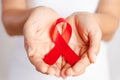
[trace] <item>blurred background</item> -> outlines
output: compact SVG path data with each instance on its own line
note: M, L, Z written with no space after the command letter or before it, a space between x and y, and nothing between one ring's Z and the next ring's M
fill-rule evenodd
M9 63L8 62L14 49L14 44L15 46L14 41L15 41L14 38L9 37L6 33L1 20L1 0L0 1L0 80L7 80L7 71L8 69L6 68L10 67L8 65ZM120 27L119 27L115 35L111 41L106 43L107 45L109 63L109 67L111 80L120 80L120 61L119 63L120 59Z
M111 80L120 80L120 23L119 21L119 25L118 29L113 38L108 44L107 42L107 46L108 50L107 48L108 52L107 55L108 53L109 64L110 72Z
M10 59L11 53L13 49L14 43L13 45L14 39L8 36L5 32L5 30L2 24L1 17L1 0L0 1L0 80L7 80L7 71L8 65L7 67L8 63L9 59Z

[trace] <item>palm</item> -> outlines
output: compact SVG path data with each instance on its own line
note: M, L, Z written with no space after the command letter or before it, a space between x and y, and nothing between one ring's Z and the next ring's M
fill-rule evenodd
M49 34L50 34L50 30L52 26L56 20L59 16L54 12L53 11L47 10L47 13L44 9L44 11L37 9L37 10L33 12L28 20L25 25L24 29L25 45L26 50L28 54L28 56L31 62L36 68L39 71L43 73L50 74L58 76L60 71L61 65L61 59L60 57L54 65L50 65L46 64L43 60L44 56L53 48L54 44L53 42L52 44L51 38Z

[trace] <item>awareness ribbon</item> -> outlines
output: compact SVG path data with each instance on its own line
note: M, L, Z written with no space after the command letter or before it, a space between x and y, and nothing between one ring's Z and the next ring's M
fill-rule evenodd
M44 59L43 57L44 62L50 65L53 65L61 55L65 58L65 59L70 65L74 65L79 59L80 61L80 56L79 56L69 47L68 43L70 39L72 33L72 29L70 24L62 18L58 18L60 19L57 19L56 24L52 27L54 27L54 30L52 34L53 41L55 44L55 45L50 51L47 55L45 55ZM61 23L63 22L66 23L66 27L62 34L60 34L57 27L56 26Z

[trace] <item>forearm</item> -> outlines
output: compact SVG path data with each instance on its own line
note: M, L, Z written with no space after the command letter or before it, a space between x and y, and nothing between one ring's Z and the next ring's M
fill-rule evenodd
M32 10L33 9L28 9L28 7L27 0L2 0L2 20L7 33L8 33L8 34L13 36L14 35L22 35L23 34L23 30L22 32L24 24L29 16Z
M23 28L24 24L29 16L32 10L32 9L29 10L25 9L27 10L19 9L13 9L11 10L7 10L2 13L2 20L6 30L8 34L12 36L15 35L22 35L23 33Z
M119 21L119 19L113 16L106 14L97 13L93 14L96 18L101 29L102 33L102 40L108 41L109 39L110 41L113 36L118 27Z
M120 13L120 0L100 0L98 7L95 14L94 15L96 18L99 24L102 31L102 39L105 40L110 40L114 34L117 28L119 23Z

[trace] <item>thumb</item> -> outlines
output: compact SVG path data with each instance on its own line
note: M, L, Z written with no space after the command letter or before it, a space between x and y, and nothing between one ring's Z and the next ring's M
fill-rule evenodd
M88 56L91 63L94 63L95 61L100 48L101 38L101 34L99 33L100 34L93 33L95 34L90 34L88 35L89 39L89 43Z

